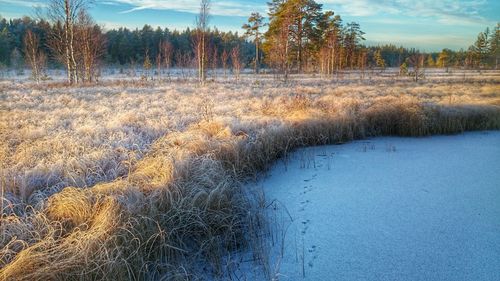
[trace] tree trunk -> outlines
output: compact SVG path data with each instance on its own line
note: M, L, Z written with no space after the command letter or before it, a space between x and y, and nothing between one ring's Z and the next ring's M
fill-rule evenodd
M259 36L260 35L256 34L255 45L256 45L256 49L255 66L255 73L258 74L259 72Z
M201 84L204 85L205 81L205 51L206 53L205 46L205 31L202 31L202 36L201 53Z
M77 67L74 52L74 30L72 22L70 25L70 42L69 51L70 49L71 62L73 69L73 81L77 83L78 83Z
M66 6L65 9L66 13L65 26L64 25L65 39L64 43L65 47L65 51L66 65L67 70L68 82L69 84L73 84L73 76L71 64L70 59L69 38L69 5L68 0L65 1Z
M70 0L65 0L65 40L66 62L68 74L68 80L69 84L73 84L77 82L76 71L76 63L74 55L74 47L73 49L74 35L73 25L70 4Z
M286 82L288 79L288 71L289 67L288 62L288 56L289 42L287 37L285 47L284 65L284 78Z
M299 18L298 26L297 45L298 47L297 58L298 68L297 66L298 73L301 73L302 71L302 18Z

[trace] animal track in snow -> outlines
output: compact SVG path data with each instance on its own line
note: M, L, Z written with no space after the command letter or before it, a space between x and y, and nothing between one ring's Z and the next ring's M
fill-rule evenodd
M304 195L312 191L313 190L313 186L311 185L307 186L304 186L303 189L303 191L299 194Z
M315 179L317 175L318 174L313 174L315 175L311 175L313 176L309 179L304 179L305 182L308 182Z

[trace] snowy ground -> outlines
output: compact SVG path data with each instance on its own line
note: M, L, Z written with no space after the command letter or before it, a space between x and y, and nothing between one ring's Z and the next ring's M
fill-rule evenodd
M258 186L262 186L268 200L277 211L270 211L270 222L274 229L270 243L274 245L272 271L280 271L279 280L500 280L500 132L478 132L455 136L440 136L424 138L397 138L389 137L355 142L344 145L308 148L297 151L286 160L278 163ZM281 242L284 236L284 254L281 258Z
M105 81L124 80L128 81L141 80L141 77L147 73L152 80L180 81L197 79L197 69L193 68L175 68L158 70L154 69L147 71L140 67L122 66L115 67L109 66L100 70L102 74L98 78L99 81ZM426 81L432 81L436 82L444 80L456 80L460 81L467 80L483 80L498 79L500 76L499 70L475 70L455 68L427 68L423 70ZM399 73L400 69L397 67L383 70L377 69L368 69L363 72L359 70L344 70L337 76L333 76L332 79L339 79L344 82L375 79L376 80L399 81L412 80L412 77L401 77ZM0 69L0 81L32 82L31 69L16 70L12 69L5 70ZM207 72L209 82L215 80L222 82L233 82L235 78L231 69L226 70L220 69L209 69ZM47 82L65 82L67 77L64 69L47 69L45 71ZM293 74L288 77L292 80L323 80L327 78L320 75L299 74ZM262 69L258 79L259 81L266 80L276 80L270 69ZM241 76L239 80L254 80L256 79L251 68L247 68L241 71Z

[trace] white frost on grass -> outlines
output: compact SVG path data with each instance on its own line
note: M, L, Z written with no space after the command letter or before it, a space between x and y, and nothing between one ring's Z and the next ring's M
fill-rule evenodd
M272 124L279 124L320 119L324 116L350 119L359 112L373 109L390 111L393 106L402 102L456 106L500 105L500 92L496 82L466 83L449 80L445 83L428 82L420 84L405 80L387 80L383 77L375 76L371 79L334 81L310 76L298 76L288 83L275 82L269 74L256 81L254 75L248 75L237 83L226 81L210 82L204 88L193 82L152 82L148 85L130 80L114 83L105 83L91 86L71 87L45 82L39 85L17 81L0 81L0 171L5 191L31 205L40 205L46 198L68 186L90 187L98 183L109 182L128 174L149 150L150 146L160 138L170 133L185 132L187 128L205 120L212 120L230 126L233 132L246 132Z
M267 199L279 211L270 211L270 221L274 235L269 244L274 244L273 267L279 262L279 280L500 280L500 131L471 133L457 136L442 136L423 138L399 138L387 137L355 142L338 146L313 147L297 151L286 161L280 162L270 172L270 176L258 184L263 186ZM275 242L284 237L284 256L279 255L281 242Z

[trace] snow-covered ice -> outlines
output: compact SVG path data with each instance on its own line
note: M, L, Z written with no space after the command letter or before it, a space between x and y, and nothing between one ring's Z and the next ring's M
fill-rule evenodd
M405 138L383 137L334 146L312 147L298 150L285 160L278 162L264 179L256 184L264 189L267 201L278 211L269 211L269 221L273 228L273 267L279 263L279 280L288 280L500 280L500 131L470 133L454 136L439 136L423 138ZM279 241L284 236L284 252L281 258Z

